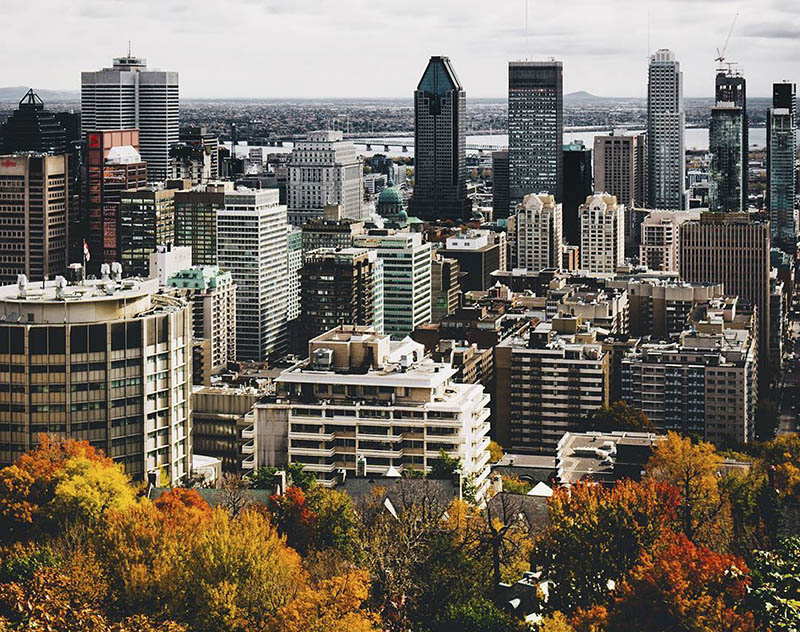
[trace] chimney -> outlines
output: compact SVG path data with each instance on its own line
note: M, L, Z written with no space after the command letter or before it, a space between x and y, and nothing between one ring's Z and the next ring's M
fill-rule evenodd
M367 462L365 457L361 455L358 455L356 461L356 477L367 477Z
M277 478L276 493L278 495L282 495L286 491L287 487L287 474L285 470L279 470L276 474Z

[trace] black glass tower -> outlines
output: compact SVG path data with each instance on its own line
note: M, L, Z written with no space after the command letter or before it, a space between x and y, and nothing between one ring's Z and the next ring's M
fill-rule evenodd
M565 241L572 245L580 245L580 224L578 216L578 209L593 192L592 171L592 150L584 146L580 140L563 146L563 166L564 192L562 208L562 216L563 236Z
M742 198L740 209L744 211L748 209L749 181L749 127L746 98L746 80L741 74L732 68L718 69L715 81L715 96L717 105L728 103L741 110L741 119L739 123L741 127L741 171L739 175L741 199Z
M0 128L0 153L7 154L28 151L58 155L67 153L66 131L54 114L45 109L43 102L31 88L20 101L18 108Z
M414 190L410 205L409 213L427 221L450 218L455 219L468 218L471 214L471 203L466 194L465 138L466 112L466 94L456 74L448 57L433 56L430 60L415 93L415 155Z

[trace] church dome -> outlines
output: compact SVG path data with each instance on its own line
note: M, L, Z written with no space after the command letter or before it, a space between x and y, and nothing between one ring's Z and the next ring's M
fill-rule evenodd
M394 185L393 181L389 180L386 187L380 193L378 199L378 204L385 205L403 205L403 198L400 192Z

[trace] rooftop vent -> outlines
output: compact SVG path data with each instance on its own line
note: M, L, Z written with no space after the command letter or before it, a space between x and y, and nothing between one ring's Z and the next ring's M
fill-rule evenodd
M314 351L312 360L314 369L325 370L329 370L333 364L333 350L325 348L321 348Z

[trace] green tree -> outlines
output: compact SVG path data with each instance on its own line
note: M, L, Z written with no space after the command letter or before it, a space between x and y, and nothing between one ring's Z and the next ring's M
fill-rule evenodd
M256 469L247 476L251 489L274 490L277 483L276 476L279 468L268 466L263 466Z
M624 430L642 432L652 432L654 428L653 424L645 414L624 401L615 401L611 406L604 406L594 411L587 416L586 423L587 429L591 431L608 432Z
M435 632L520 632L524 629L518 622L500 610L490 601L477 595L468 602L448 605L440 620L434 628Z
M303 463L290 463L287 467L287 472L291 480L292 485L300 488L304 492L308 492L316 483L316 477L314 473L305 471Z
M355 555L356 547L355 539L357 535L357 519L352 499L347 493L333 489L328 489L321 486L316 486L309 493L306 498L307 505L315 517L312 547L317 550L335 549L349 559Z
M759 628L773 632L796 632L800 627L800 536L781 540L776 548L771 551L761 550L754 553L751 565L752 585L747 601L753 612Z

